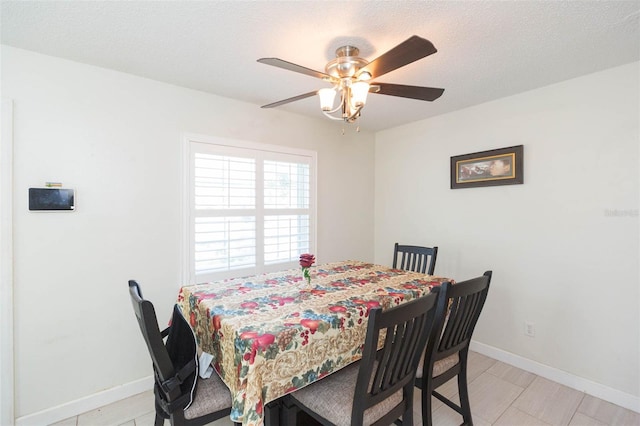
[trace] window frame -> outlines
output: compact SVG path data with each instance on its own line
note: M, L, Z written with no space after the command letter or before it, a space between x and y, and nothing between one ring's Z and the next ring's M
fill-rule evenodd
M314 151L269 144L226 138L192 134L185 134L183 138L182 169L183 187L181 215L182 255L182 285L219 280L241 276L253 275L298 267L298 260L272 264L264 264L264 223L265 211L268 215L277 214L287 215L300 213L295 209L264 209L263 190L264 177L262 165L256 164L256 196L257 204L255 209L256 225L256 266L253 267L196 275L195 268L195 219L198 215L194 202L194 157L196 152L205 152L199 146L211 147L221 155L245 155L249 153L260 162L265 160L286 161L295 160L295 157L305 157L305 163L309 163L309 248L311 253L316 253L317 231L317 153ZM285 158L294 156L288 160Z

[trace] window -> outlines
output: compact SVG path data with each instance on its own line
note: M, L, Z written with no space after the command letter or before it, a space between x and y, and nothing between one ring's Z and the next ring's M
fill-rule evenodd
M276 146L189 136L186 141L188 154L185 199L186 258L187 262L185 278L192 283L260 273L297 267L300 253L315 252L315 153Z

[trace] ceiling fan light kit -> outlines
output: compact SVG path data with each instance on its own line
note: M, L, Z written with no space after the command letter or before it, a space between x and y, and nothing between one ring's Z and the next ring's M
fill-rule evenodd
M414 35L402 43L370 62L359 57L359 48L352 46L341 46L336 51L336 58L327 63L324 73L276 58L260 58L259 62L322 79L332 84L332 88L325 88L262 106L262 108L271 108L306 98L317 94L320 100L321 112L330 119L352 123L357 119L366 103L368 92L427 101L433 101L442 95L444 89L373 82L369 83L370 79L375 78L432 54L437 51L430 41ZM336 95L339 91L340 99L338 105L334 107Z

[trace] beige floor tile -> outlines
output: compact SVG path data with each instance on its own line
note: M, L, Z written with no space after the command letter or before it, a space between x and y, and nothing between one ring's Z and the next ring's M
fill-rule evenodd
M490 426L493 424L487 421L486 421L472 411L472 419L474 426ZM462 419L462 417L460 414L459 419Z
M155 412L151 412L146 414L139 417L135 418L135 426L153 426L154 424L155 416Z
M457 413L456 411L447 406L441 401L434 397L432 400L432 404L434 405L433 412L438 411L442 406L443 410L439 411L438 417L451 420L452 421L457 419L457 421L462 422L462 415ZM470 401L472 414L472 418L475 425L490 425L490 423L481 418L478 411L474 405L473 401ZM450 401L459 406L460 406L459 396L457 392L453 395L448 397ZM439 426L439 424L434 421L433 424Z
M473 414L478 416L488 422L491 423L495 422L518 397L523 392L523 388L496 377L488 373L483 373L468 385L470 402Z
M459 426L462 422L462 416L453 410L443 404L437 409L433 410L432 415L432 424L439 426Z
M577 410L577 411L606 424L625 426L630 425L635 426L640 425L640 414L631 411L624 408L602 400L590 395L585 395L585 396Z
M599 421L584 414L580 413L575 413L568 426L607 426L607 424Z
M481 374L494 365L497 361L494 359L472 351L469 351L467 367L467 373L468 383L472 382L476 378Z
M462 418L459 414L444 405L439 408L433 411L432 416L432 424L440 426L459 426L462 422Z
M120 425L118 426L136 426L134 420L130 420L132 421L129 421L125 423L123 423Z
M152 390L145 392L86 413L79 415L77 426L108 426L125 424L154 410L154 398Z
M537 376L531 384L514 403L513 406L525 412L530 415L556 426L568 425L572 417L583 398L584 394L578 391Z
M69 418L56 423L49 425L52 426L76 426L77 424L77 416L76 416Z
M487 372L516 385L525 388L531 384L536 376L536 375L499 361L498 361L490 367Z
M509 407L505 412L494 424L494 426L512 426L516 425L521 426L549 426L548 424L518 409L513 407Z
M436 426L458 426L464 421L461 415L447 406L443 404L432 413L432 424ZM475 414L472 409L472 417L474 426L490 426L491 424ZM422 425L422 423L416 423L416 425Z

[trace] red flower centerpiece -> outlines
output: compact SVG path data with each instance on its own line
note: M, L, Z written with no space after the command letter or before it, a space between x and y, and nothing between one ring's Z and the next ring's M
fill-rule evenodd
M300 264L302 268L303 277L305 278L308 286L310 286L311 276L310 272L310 268L315 262L315 258L313 254L306 253L300 255Z

